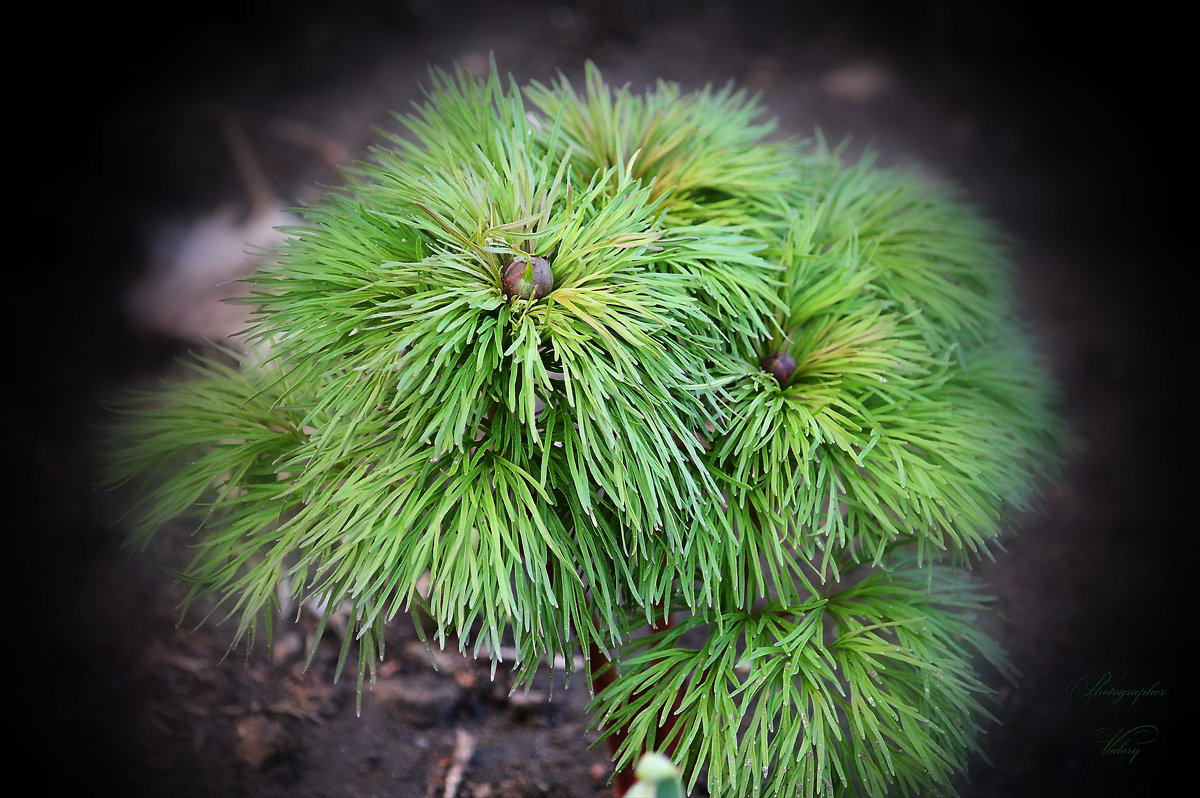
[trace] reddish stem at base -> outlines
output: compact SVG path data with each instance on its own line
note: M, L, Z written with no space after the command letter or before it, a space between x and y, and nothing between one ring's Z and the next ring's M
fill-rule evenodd
M671 711L664 723L656 732L655 741L658 751L673 761L680 735L671 735L679 718L675 713L681 705L684 696L682 686L677 692ZM674 613L668 613L662 622L655 622L650 627L652 631L657 632L669 629L674 625ZM661 610L663 605L659 604L656 609Z
M616 680L615 667L606 667L612 664L596 644L592 643L589 650L588 670L592 675L592 684L594 693L598 694ZM635 782L634 774L629 768L615 772L613 786L614 798L622 798ZM617 751L628 735L625 728L618 728L608 737L607 742L610 758L615 762Z
M615 668L596 644L592 643L589 649L589 672L592 676L593 691L597 694L614 682L617 677ZM682 688L675 698L672 712L663 725L657 731L655 737L655 745L659 752L673 760L680 735L672 735L678 718L673 712L678 709L683 698ZM635 783L636 779L632 770L627 768L615 773L613 784L614 798L622 798ZM607 740L610 757L615 763L617 752L628 736L627 728L614 729ZM656 632L671 628L674 620L674 614L668 614L662 622L655 622L650 625L651 631Z

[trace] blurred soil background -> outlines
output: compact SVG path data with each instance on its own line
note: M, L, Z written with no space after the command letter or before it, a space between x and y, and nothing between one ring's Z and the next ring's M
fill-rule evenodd
M244 242L270 243L281 209L312 201L373 143L419 97L428 64L484 71L489 53L520 82L581 75L585 59L594 59L610 82L644 88L660 77L690 88L733 80L759 93L785 134L851 137L851 153L873 143L881 162L956 181L1015 237L1024 308L1060 384L1072 430L1067 469L996 560L979 568L999 600L991 625L1024 675L1018 687L1001 686L1000 718L961 792L969 797L1159 795L1185 776L1189 708L1195 705L1182 647L1196 633L1182 610L1188 569L1195 570L1194 457L1194 254L1183 248L1195 143L1187 116L1196 94L1175 22L1131 5L1113 17L1046 4L923 0L900 4L594 0L530 3L405 1L328 3L270 2L34 11L34 24L9 28L32 47L10 70L17 178L9 194L28 217L7 233L25 245L8 268L17 377L7 396L12 440L12 590L10 731L18 736L13 769L31 779L34 794L187 797L587 798L610 795L604 747L589 749L582 678L565 690L544 674L531 697L508 695L506 672L447 653L435 672L402 617L377 684L356 717L354 679L331 683L337 640L324 644L307 672L301 651L311 619L280 629L275 652L228 650L229 626L177 624L180 590L163 568L185 559L185 528L140 558L122 552L121 498L94 492L95 434L105 400L123 386L152 384L182 353L237 326L216 285L245 271ZM1117 687L1166 690L1138 701L1072 700L1073 680L1111 670ZM1133 761L1103 752L1095 731L1146 725L1158 733Z

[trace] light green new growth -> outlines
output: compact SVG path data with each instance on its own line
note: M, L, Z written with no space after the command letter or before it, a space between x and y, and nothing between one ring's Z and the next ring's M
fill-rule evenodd
M624 798L686 798L679 769L665 755L658 753L647 753L640 758L635 770L637 780L626 794Z
M284 592L331 612L346 604L365 669L382 656L384 624L418 606L438 639L496 658L507 635L515 641L522 684L544 657L603 651L617 678L593 700L602 733L624 732L617 769L667 744L691 789L705 775L711 795L951 794L989 714L978 657L1008 673L1003 656L970 619L986 601L955 568L969 564L1030 501L1053 459L1058 432L1046 380L1014 311L1003 240L953 192L866 160L847 163L819 142L773 141L754 101L731 89L687 94L666 83L642 95L609 88L591 66L582 91L565 80L525 88L435 71L426 101L402 120L408 129L348 175L347 185L307 211L277 260L253 277L256 318L246 342L270 350L268 361L231 368L215 358L192 364L193 373L123 405L108 482L151 477L132 538L140 546L173 517L198 518L197 555L185 574L191 594L238 618L240 637L271 623ZM533 302L504 294L500 274L514 257L548 259L555 289ZM782 386L760 363L780 350L795 358L795 374Z

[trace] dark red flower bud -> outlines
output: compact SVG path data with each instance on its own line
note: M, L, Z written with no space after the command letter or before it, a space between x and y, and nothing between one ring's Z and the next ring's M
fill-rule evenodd
M531 300L546 296L554 287L554 276L549 262L542 257L523 258L519 257L511 259L502 273L502 289L506 296Z
M796 362L790 354L783 352L769 354L761 363L763 370L773 375L781 386L787 384L796 369Z

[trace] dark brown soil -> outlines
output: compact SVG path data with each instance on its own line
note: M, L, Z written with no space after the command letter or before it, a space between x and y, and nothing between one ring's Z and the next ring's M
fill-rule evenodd
M787 132L874 143L884 164L908 164L959 182L1017 238L1021 296L1059 382L1072 431L1066 473L983 573L999 599L992 626L1025 674L1018 687L1002 687L1001 719L962 793L971 797L1158 794L1182 774L1190 689L1182 663L1182 641L1192 635L1175 588L1194 564L1188 470L1195 429L1189 379L1197 363L1184 303L1193 300L1181 232L1181 190L1194 145L1178 114L1191 103L1171 34L1134 19L1084 18L996 2L968 12L931 0L884 13L766 2L638 3L604 0L569 3L373 3L361 0L336 13L283 3L260 4L255 12L201 5L174 19L85 16L47 20L45 47L67 70L28 80L15 97L28 147L12 157L32 167L10 193L33 212L32 225L8 232L32 241L32 251L14 261L10 340L19 354L9 416L16 444L13 539L18 540L9 649L17 658L9 683L18 697L8 725L21 742L14 763L46 796L88 793L170 798L442 797L457 744L474 743L456 794L464 798L589 797L610 795L605 753L588 733L583 680L555 687L551 703L509 698L506 671L449 656L435 673L404 619L398 619L379 685L356 715L354 678L332 684L337 641L325 643L307 672L302 666L305 623L280 630L275 653L228 651L230 628L176 623L179 589L161 566L179 562L186 529L137 559L121 552L120 498L92 492L93 430L112 391L167 371L181 343L135 330L123 312L122 296L146 266L148 233L157 225L247 199L213 121L217 112L238 117L274 190L291 203L311 199L314 183L337 183L336 172L281 131L280 122L301 123L352 153L361 153L418 94L427 64L485 64L488 51L520 82L581 73L584 59L595 59L610 80L643 86L659 76L692 87L733 79L758 91ZM1072 700L1069 684L1094 671L1112 671L1121 688L1160 686L1166 695L1121 702ZM1095 732L1151 724L1159 734L1133 761L1103 751ZM534 693L549 693L551 676L543 674Z

